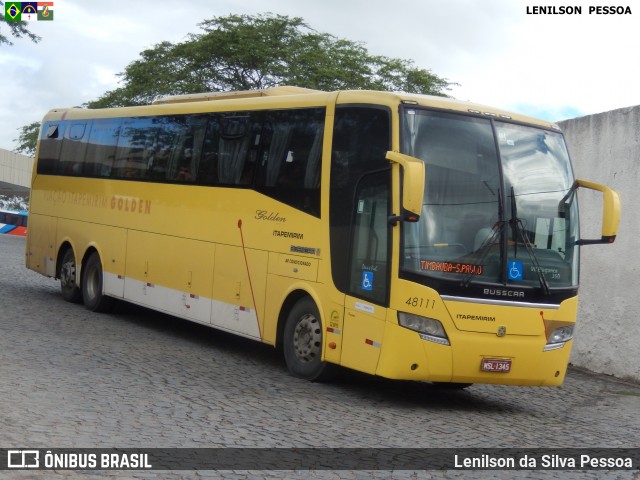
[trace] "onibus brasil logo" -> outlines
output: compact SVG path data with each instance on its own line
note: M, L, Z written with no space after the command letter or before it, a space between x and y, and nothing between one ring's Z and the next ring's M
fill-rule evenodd
M10 22L33 21L53 21L53 2L7 2L5 5L5 21Z

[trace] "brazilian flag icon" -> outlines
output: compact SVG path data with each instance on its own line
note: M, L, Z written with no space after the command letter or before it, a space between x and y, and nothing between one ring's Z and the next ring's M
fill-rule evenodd
M5 21L10 22L18 22L22 21L21 14L21 2L8 2L4 4L5 14Z

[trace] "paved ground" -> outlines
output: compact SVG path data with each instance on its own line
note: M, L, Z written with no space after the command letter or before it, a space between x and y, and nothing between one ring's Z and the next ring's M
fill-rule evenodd
M564 386L556 388L510 387L475 385L464 391L443 391L424 384L393 382L349 373L333 384L312 384L290 377L279 354L273 348L133 306L122 305L112 314L96 314L62 300L56 283L23 268L24 238L0 236L0 448L163 447L448 447L506 447L533 448L640 447L640 387L571 369ZM363 471L90 472L0 472L0 478L137 478L348 478L614 478L640 480L639 472L571 472L549 471L470 472L458 471L377 472Z

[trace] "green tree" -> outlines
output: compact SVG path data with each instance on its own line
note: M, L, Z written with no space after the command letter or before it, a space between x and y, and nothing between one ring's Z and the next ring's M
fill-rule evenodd
M19 144L15 149L15 151L26 155L33 156L35 153L38 137L40 125L40 121L36 121L28 125L24 126L19 129L20 133L18 139L13 140Z
M428 70L416 67L414 61L371 55L362 43L338 38L326 33L319 33L308 26L302 18L270 14L258 15L232 15L210 19L200 24L203 33L191 34L185 42L175 44L166 41L140 53L140 58L130 63L120 75L121 86L84 105L89 108L117 107L148 104L161 96L205 92L259 89L282 85L292 85L328 91L346 89L386 90L446 96L446 92L453 84ZM21 128L18 151L34 153L37 141L38 122Z
M328 91L343 89L397 90L412 93L444 95L452 84L428 70L415 67L414 61L371 55L362 43L338 38L326 33L319 33L308 26L302 18L269 14L257 15L232 15L210 19L200 24L203 33L191 34L184 43L162 42L140 54L140 58L130 63L120 75L122 86L106 93L98 99L85 104L90 108L148 104L157 98L166 95L221 91L259 89L282 85L292 85Z
M2 9L2 15L0 15L0 27L5 25L9 28L9 32L13 37L18 38L25 36L35 43L37 43L41 38L28 30L27 26L27 22L23 21L19 22L6 22L4 14L4 2L0 1L0 6ZM0 29L0 45L4 44L11 45L13 44L7 36L3 34Z

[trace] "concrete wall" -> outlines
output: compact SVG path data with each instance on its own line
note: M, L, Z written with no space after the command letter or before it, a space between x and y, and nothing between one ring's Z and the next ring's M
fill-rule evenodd
M617 190L621 196L622 214L618 236L614 244L581 247L581 289L577 331L572 354L572 363L590 370L640 382L640 197L638 187L640 183L640 105L595 115L568 120L558 123L565 134L574 167L576 177L605 184ZM601 195L581 189L579 194L581 223L581 237L586 238L599 238L601 221Z
M2 149L0 149L0 182L6 183L23 187L30 187L32 170L34 161L32 157L27 156Z

